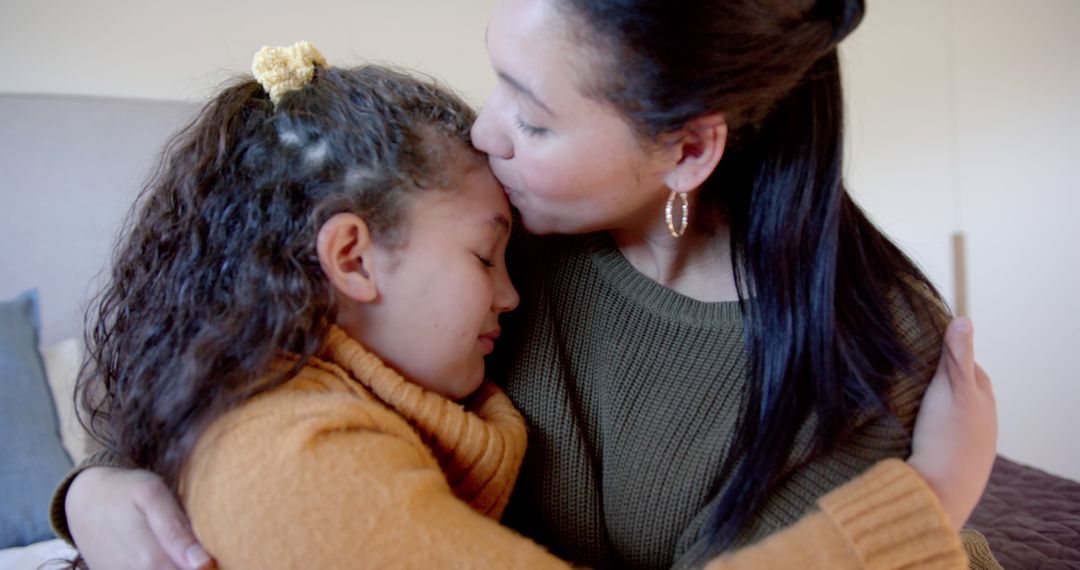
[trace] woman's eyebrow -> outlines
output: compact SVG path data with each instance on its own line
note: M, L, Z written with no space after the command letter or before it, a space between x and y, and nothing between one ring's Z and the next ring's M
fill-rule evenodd
M502 71L497 71L498 77L509 85L516 91L524 96L552 117L556 116L548 106L544 104L534 92L522 83L507 73Z
M542 100L530 89L521 82L505 72L500 70L496 69L497 76L508 84L516 91L524 95L544 111L555 118L555 115L548 106L544 104ZM488 40L489 34L489 28L485 26L484 37L485 46L490 49Z

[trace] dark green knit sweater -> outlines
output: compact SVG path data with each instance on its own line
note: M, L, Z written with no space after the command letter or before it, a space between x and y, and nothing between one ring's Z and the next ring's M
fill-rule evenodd
M724 483L717 478L742 405L747 374L739 303L703 303L681 295L643 276L628 263L606 233L586 236L515 237L512 271L523 305L510 317L491 371L493 378L500 379L530 425L529 450L505 521L568 560L597 568L662 568L695 566L718 552L698 536L713 509L709 491ZM886 457L907 457L916 410L940 353L944 320L917 319L908 305L898 302L897 324L901 334L926 364L914 377L898 378L888 393L895 416L876 414L856 420L857 429L828 455L809 459L809 422L802 427L785 482L756 515L737 543L752 542L798 519L821 496Z

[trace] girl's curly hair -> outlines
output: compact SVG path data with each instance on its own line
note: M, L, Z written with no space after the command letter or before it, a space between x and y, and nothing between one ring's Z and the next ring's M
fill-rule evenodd
M133 208L114 257L111 278L88 312L87 355L77 387L84 425L113 453L160 474L175 491L180 469L202 429L230 406L284 383L293 373L269 375L269 363L284 350L301 356L296 369L320 350L325 333L336 316L334 293L321 270L315 247L317 231L327 219L340 212L355 212L367 222L375 240L392 246L402 237L405 198L422 189L448 186L440 177L457 146L472 152L469 133L475 114L464 102L435 83L374 65L348 69L318 68L311 84L284 96L276 108L261 87L250 78L238 80L205 106L195 120L171 139L159 166Z

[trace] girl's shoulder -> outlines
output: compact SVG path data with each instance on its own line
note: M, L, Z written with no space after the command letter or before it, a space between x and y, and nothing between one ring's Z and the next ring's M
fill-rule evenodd
M415 439L418 444L422 445L407 420L375 396L368 387L355 380L341 366L316 358L311 358L285 382L276 388L252 399L231 412L232 418L223 418L233 431L243 424L258 424L259 428L302 440L320 437L325 429L344 429L394 435L408 439ZM276 365L283 370L291 369L291 363L279 361Z
M302 463L308 454L345 435L356 447L385 446L412 450L427 460L430 453L408 421L383 403L362 385L349 379L346 373L331 363L312 359L280 386L250 399L215 420L202 434L185 469L187 473L212 471L227 476L230 472ZM277 361L278 368L292 366L289 362Z

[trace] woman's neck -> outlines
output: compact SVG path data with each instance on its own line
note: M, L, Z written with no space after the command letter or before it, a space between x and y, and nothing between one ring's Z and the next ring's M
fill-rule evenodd
M665 226L649 228L643 231L611 230L611 234L622 254L636 270L658 283L683 295L704 302L738 301L738 297L730 253L729 231L725 224L721 224L707 232L692 226L678 239L672 237Z

